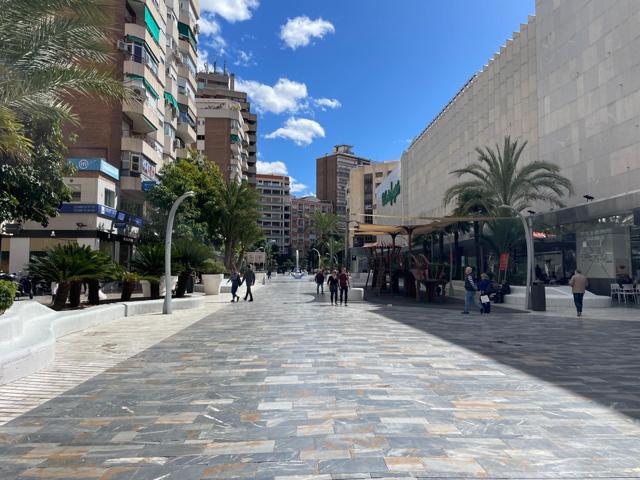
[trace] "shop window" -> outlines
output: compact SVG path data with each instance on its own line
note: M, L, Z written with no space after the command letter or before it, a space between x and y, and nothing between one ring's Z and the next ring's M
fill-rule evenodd
M68 185L68 187L71 192L71 202L73 203L77 203L81 202L81 185L79 184L70 184L72 185Z

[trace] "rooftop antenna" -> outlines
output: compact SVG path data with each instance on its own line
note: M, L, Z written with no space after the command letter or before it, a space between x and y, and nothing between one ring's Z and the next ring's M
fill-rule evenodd
M226 60L225 58L224 63L223 72L226 76L227 73Z
M217 72L217 55L214 60L213 69L213 73L216 74Z

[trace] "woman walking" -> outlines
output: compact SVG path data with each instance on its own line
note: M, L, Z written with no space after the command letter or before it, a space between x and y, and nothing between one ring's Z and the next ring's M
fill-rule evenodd
M485 313L489 314L491 310L490 296L491 290L491 281L489 277L486 273L482 273L480 282L478 283L478 287L480 294L480 301Z
M237 302L240 298L237 294L238 289L242 283L240 275L235 267L236 266L232 267L230 277L227 283L231 282L231 290L232 298L231 302Z
M329 276L327 280L327 283L329 287L331 300L331 305L337 305L338 299L338 274L335 269Z
M350 287L349 277L347 271L345 267L343 267L342 272L339 276L340 296L340 303L342 306L343 300L343 294L344 296L344 305L347 306L348 298L348 291Z

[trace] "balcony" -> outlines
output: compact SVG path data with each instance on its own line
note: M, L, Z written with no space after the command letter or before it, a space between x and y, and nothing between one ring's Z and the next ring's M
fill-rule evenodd
M186 145L190 145L196 143L197 137L195 129L191 122L185 120L179 117L178 121L177 130L177 134L183 141Z
M121 149L124 151L129 151L142 154L157 165L161 165L163 161L163 155L164 147L159 144L158 142L146 135L130 134L128 135L123 135L121 143Z
M156 43L154 38L145 26L134 23L125 23L125 29L124 31L125 37L134 37L143 40L153 55L158 59L164 58L165 56L164 46L162 47Z
M141 133L148 133L156 131L162 127L163 120L160 117L156 106L155 110L149 101L132 101L123 103L123 113L131 120L133 129L134 130Z

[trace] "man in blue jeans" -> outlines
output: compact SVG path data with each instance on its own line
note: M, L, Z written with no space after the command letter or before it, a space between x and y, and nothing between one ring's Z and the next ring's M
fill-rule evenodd
M465 301L463 314L469 314L469 306L472 305L476 306L481 314L483 314L484 310L481 304L476 302L476 292L478 289L475 280L473 276L473 271L472 267L466 267L465 270L464 287L465 285Z

